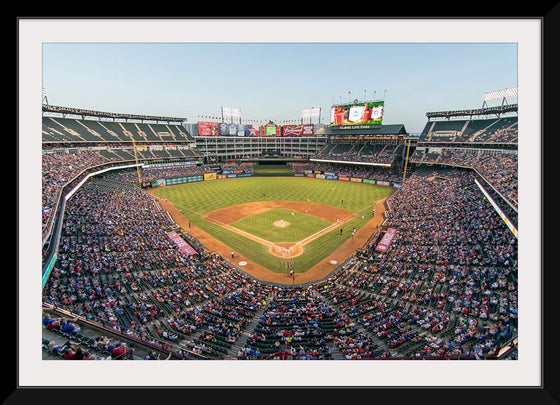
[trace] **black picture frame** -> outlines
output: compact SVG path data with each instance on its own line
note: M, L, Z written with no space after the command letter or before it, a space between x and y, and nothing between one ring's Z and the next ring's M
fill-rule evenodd
M108 403L122 402L155 404L164 400L169 403L188 400L193 396L206 401L223 398L230 403L235 397L245 402L252 400L267 401L276 398L283 402L304 399L342 401L351 400L395 404L408 403L449 404L453 403L486 404L559 404L560 399L555 368L558 360L556 345L557 341L554 329L558 305L555 297L558 284L557 270L545 256L545 247L554 248L555 237L550 233L551 223L544 220L545 213L551 214L555 196L552 191L545 195L547 181L554 179L555 173L545 170L545 161L550 163L555 151L550 142L558 130L553 118L555 105L554 90L558 88L558 76L555 69L554 58L559 49L558 45L560 17L560 6L554 2L530 5L541 9L528 11L525 5L517 9L514 3L484 4L463 3L470 11L476 6L478 11L491 18L520 17L542 18L543 23L542 40L542 87L543 91L542 110L543 127L542 144L542 215L540 219L542 226L542 295L541 299L543 312L542 326L542 387L459 387L443 388L437 386L421 388L412 387L386 388L352 387L299 387L291 386L288 379L285 387L253 387L249 384L245 387L234 388L222 387L195 387L185 388L133 387L65 388L62 375L60 387L45 388L41 387L19 388L17 376L6 377L9 371L18 370L17 350L12 349L4 356L15 359L15 368L8 361L2 362L6 371L3 383L2 403L7 405L28 403L41 404L65 401L81 401L87 398L96 398L95 402ZM414 18L426 12L418 5L403 12L419 12ZM12 325L16 326L22 321L16 315ZM520 15L521 11L528 14ZM469 14L467 18L475 15Z

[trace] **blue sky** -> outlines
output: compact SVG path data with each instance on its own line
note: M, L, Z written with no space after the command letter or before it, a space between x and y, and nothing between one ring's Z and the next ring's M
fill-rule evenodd
M517 45L512 43L198 43L43 43L42 81L50 104L55 105L113 112L184 117L190 122L197 122L200 116L219 116L222 106L240 108L243 122L273 120L278 123L299 121L302 108L321 107L321 123L328 124L330 105L355 99L385 99L384 124L404 124L408 133L420 133L426 122L426 112L481 107L485 92L517 86Z

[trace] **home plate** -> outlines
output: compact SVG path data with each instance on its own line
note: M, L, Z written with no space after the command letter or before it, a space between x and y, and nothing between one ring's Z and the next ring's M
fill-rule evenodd
M330 264L336 265L338 262L336 260L332 260L331 259Z
M245 261L241 261L237 264L239 264L239 266L243 266L247 265L247 262Z

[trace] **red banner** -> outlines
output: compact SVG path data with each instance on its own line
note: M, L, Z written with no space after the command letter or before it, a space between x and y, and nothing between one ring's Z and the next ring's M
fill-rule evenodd
M313 136L314 132L314 126L311 124L303 124L299 125L285 125L282 127L283 135L284 137L301 136Z
M378 251L382 252L386 252L395 236L397 231L395 228L388 228L386 232L379 243L378 244L375 250Z
M173 241L184 254L189 256L197 253L194 249L175 232L173 231L169 231L171 232L167 232L167 236Z
M214 136L218 135L218 123L216 122L209 122L199 121L198 124L198 135L201 136Z

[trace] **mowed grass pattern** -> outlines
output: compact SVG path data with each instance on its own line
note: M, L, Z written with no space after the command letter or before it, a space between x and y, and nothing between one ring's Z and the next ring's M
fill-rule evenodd
M276 272L286 272L281 259L269 253L267 247L207 221L200 217L219 208L250 202L282 200L291 201L308 201L345 209L358 215L345 224L342 236L337 228L306 245L303 254L295 258L294 272L305 272L326 257L351 236L351 231L355 225L358 230L370 219L375 201L391 194L394 190L388 187L332 180L325 180L300 177L250 177L234 179L206 181L172 186L155 190L155 194L170 201L194 224L248 258Z
M318 232L332 224L332 223L311 215L295 212L285 209L272 209L261 213L249 216L229 225L271 242L277 243L284 242L296 242L301 240ZM274 222L279 221L280 219L291 224L283 228L275 226Z
M254 173L291 173L293 172L291 168L291 167L284 165L256 165L253 169Z

